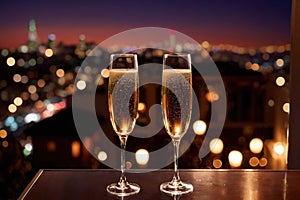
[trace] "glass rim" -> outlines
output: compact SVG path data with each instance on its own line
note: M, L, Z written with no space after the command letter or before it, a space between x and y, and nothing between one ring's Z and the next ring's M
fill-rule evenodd
M138 69L138 63L137 54L131 53L112 53L114 54L110 54L110 57L109 70L113 70L115 68L112 68L112 66L113 62L119 58L133 58L134 66L135 67L129 68L122 68L125 69Z
M191 58L191 54L189 53L166 53L165 55L164 53L164 57L163 55L164 59L167 57L187 57L189 60Z

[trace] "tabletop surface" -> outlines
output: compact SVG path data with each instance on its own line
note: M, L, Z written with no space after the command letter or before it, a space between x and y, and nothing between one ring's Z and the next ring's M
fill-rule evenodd
M180 175L182 180L193 184L194 190L192 193L178 197L170 197L160 192L159 185L163 182L171 180L173 173L171 170L161 170L144 173L126 173L128 181L137 183L141 186L141 190L138 194L123 198L130 200L147 200L160 199L164 200L177 199L183 200L228 199L232 200L237 199L300 199L300 171L279 171L257 170L181 170ZM106 186L111 183L117 181L121 172L112 170L40 170L18 199L28 199L32 200L39 199L53 199L57 200L62 199L87 199L91 200L95 199L99 200L104 199L121 199L111 195L106 192Z

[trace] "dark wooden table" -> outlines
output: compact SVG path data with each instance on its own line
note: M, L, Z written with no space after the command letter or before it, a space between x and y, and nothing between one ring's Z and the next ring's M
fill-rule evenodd
M180 170L182 180L194 184L194 192L180 197L183 200L228 199L241 199L245 200L268 199L300 199L300 171L279 171L257 170ZM54 200L67 199L75 200L78 199L98 200L107 199L121 199L108 194L105 189L107 185L118 180L120 172L112 170L40 170L21 195L19 199L28 199L32 200L39 199L56 199ZM146 173L127 173L127 177L129 181L138 183L142 188L139 194L126 197L123 199L138 200L155 200L159 199L166 200L175 199L160 192L159 187L160 183L170 180L172 176L172 171L166 170L160 170Z

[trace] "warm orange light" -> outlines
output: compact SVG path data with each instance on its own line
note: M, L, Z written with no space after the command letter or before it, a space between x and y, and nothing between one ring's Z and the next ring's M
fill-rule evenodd
M61 78L62 77L66 74L65 73L63 69L58 69L56 72L57 77Z
M47 142L47 148L48 152L55 152L56 150L56 143L54 141L51 141Z
M146 108L146 107L145 103L141 102L139 102L138 107L138 111L140 112L144 112Z
M3 129L1 130L0 131L0 137L4 139L5 138L7 137L7 131Z
M80 146L80 142L76 141L73 141L71 145L71 147L72 157L77 158L80 156L80 151L81 147Z
M219 94L213 91L212 92L208 92L205 96L207 100L207 101L212 102L219 100Z
M31 84L28 88L28 92L32 94L35 93L36 93L37 89L36 86L32 85Z
M257 63L253 63L255 64L252 64L251 69L254 71L258 71L260 67L259 66Z
M221 168L222 166L222 161L219 159L214 159L213 162L213 166L216 168Z
M43 88L45 85L46 84L44 80L43 79L39 79L37 83L38 87Z
M250 158L249 162L250 166L255 167L259 164L259 159L257 157L254 157Z

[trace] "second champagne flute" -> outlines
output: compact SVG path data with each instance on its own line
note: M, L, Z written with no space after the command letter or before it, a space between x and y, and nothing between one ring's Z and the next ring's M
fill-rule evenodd
M136 122L139 93L138 90L138 74L137 55L133 54L112 54L111 59L109 80L108 91L108 103L111 123L115 132L118 134L120 140L121 152L121 175L120 179L118 183L113 183L107 186L107 191L114 195L121 196L126 196L138 193L140 190L140 186L134 183L128 183L126 179L125 172L125 152L126 142L129 135L132 132Z
M189 126L191 116L192 104L192 82L191 61L190 54L165 54L163 60L162 89L161 102L163 109L163 119L165 128L167 132L172 139L174 147L174 174L173 179L169 182L163 183L159 186L161 191L170 195L180 195L188 193L193 191L193 185L180 181L178 166L179 145L181 139L186 132Z

